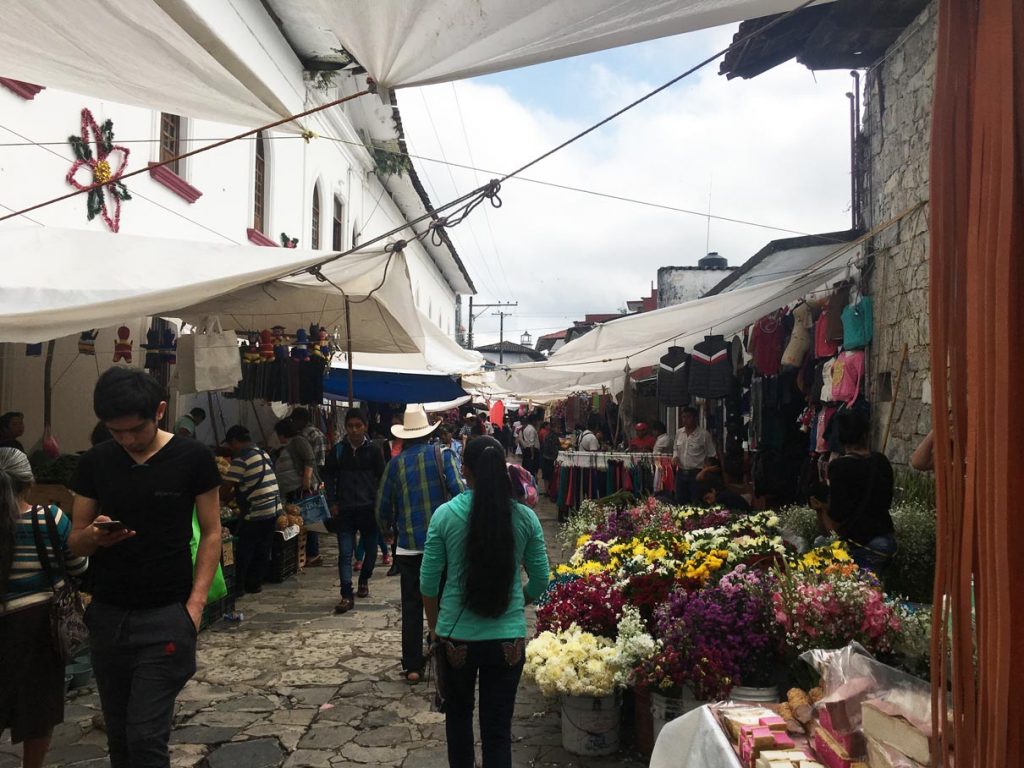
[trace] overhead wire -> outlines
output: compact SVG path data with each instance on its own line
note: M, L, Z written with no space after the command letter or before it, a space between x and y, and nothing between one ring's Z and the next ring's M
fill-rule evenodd
M501 274L510 297L515 298L514 292L509 282L507 273L498 246L489 213L489 209L484 207L484 218L488 228L491 243ZM455 82L450 82L456 106L456 111L459 119L471 166L477 166L474 157ZM480 182L478 171L474 170L474 176L476 183Z
M451 164L447 162L447 157L428 102L422 89L418 89L426 114L451 182L453 194L457 194L459 187L455 179ZM482 258L483 250L474 228L470 225L469 230L477 249L476 253L480 256L491 283L492 290L498 288L494 295L500 295L500 286L493 273L487 260ZM439 195L438 199L442 199Z

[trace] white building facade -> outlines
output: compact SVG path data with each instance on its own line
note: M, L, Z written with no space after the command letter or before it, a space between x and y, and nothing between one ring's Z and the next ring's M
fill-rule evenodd
M190 240L281 247L284 234L300 247L343 252L427 214L429 203L410 163L374 149L404 150L398 113L375 92L302 119L306 134L272 130L184 159L167 168L151 169L124 182L132 198L121 203L119 233L181 240L183 250ZM75 158L67 137L80 134L84 108L101 124L112 120L113 144L128 149L126 173L257 127L233 125L61 91L40 83L31 85L6 79L0 64L0 216L71 192L66 177ZM307 59L286 38L281 24L259 0L236 0L231 3L192 3L192 9L247 76L248 85L293 115L366 88L366 79L351 67L325 76L309 71ZM454 339L459 322L460 295L475 293L471 279L447 237L439 246L406 230L389 238L407 240L406 254L415 304L448 337ZM0 227L108 228L100 216L87 220L87 195L79 195L3 222ZM35 371L23 381L12 381L10 360L24 358L24 345L3 345L4 368L0 377L0 409L26 411L31 443L42 421L35 413ZM97 371L111 364L111 336L105 329L97 340ZM80 398L55 388L55 424L63 407L81 407ZM124 318L131 327L137 362L141 357L138 318ZM74 344L61 339L56 364L61 371L61 349L71 356ZM3 254L9 258L31 258L32 254ZM153 108L159 105L160 93L153 93ZM423 233L427 221L415 228Z

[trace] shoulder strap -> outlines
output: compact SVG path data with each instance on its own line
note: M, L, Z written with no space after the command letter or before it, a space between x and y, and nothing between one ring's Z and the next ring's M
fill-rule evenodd
M449 500L450 496L443 464L442 452L440 444L435 444L432 446L434 459L440 480L442 492L445 502Z
M52 591L56 592L57 579L55 577L53 568L52 568L46 546L43 541L38 519L39 506L33 506L31 510L32 520L33 536L38 556L42 570L46 575ZM44 506L44 514L46 514L48 531L52 521L46 512ZM61 559L62 571L63 569L63 563Z

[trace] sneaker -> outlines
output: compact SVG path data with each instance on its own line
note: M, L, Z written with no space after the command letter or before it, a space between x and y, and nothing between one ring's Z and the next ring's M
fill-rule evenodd
M367 583L360 583L356 592L356 596L360 598L365 598L369 597L369 591Z
M346 613L354 607L354 601L350 598L342 597L336 605L333 612L337 615L340 615Z
M323 559L321 555L318 555L307 560L306 567L317 567L323 565Z
M363 566L363 562L360 560L361 561L356 561L353 565L353 571L355 572L359 572L361 571Z

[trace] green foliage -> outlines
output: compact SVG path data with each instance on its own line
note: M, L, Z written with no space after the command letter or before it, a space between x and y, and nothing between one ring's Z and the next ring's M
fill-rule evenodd
M812 546L815 539L819 534L817 518L817 513L811 507L795 505L783 509L778 512L782 534L787 541L797 544L799 549L803 550Z
M935 492L935 481L933 475L909 470L905 470L896 472L896 498L902 503L920 504L934 509L936 497Z
M405 154L374 146L372 150L376 170L379 176L386 178L391 175L396 174L401 177L411 166L409 158Z
M917 603L930 603L932 599L935 568L936 530L936 517L934 507L918 500L898 502L891 511L898 549L885 577L887 592Z

